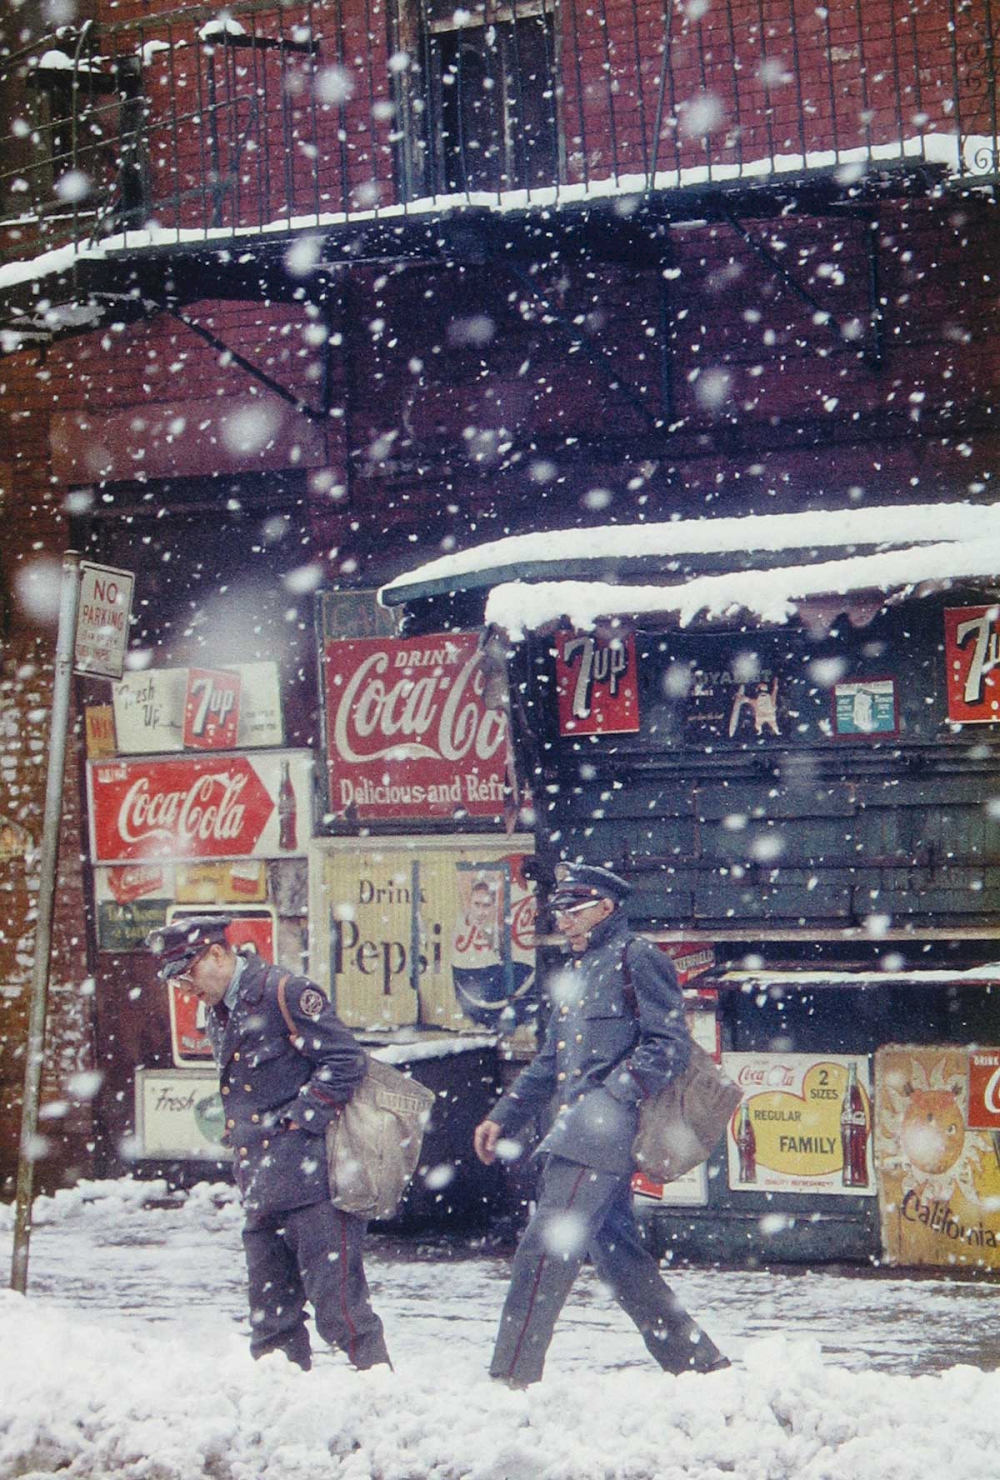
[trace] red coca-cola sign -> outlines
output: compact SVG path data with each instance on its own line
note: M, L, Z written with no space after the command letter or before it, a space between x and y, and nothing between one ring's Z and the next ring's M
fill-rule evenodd
M332 640L325 644L324 662L330 812L370 819L502 815L506 785L506 715L485 707L476 633L457 633L406 640L386 639Z
M1000 1130L1000 1049L978 1049L969 1054L969 1085L968 1124L970 1128L995 1131Z
M163 860L217 859L274 856L282 852L277 809L281 756L250 757L240 754L93 763L88 768L89 808L92 860L96 863ZM302 793L301 814L306 816L309 756L290 751L296 790ZM301 841L290 851L302 851Z

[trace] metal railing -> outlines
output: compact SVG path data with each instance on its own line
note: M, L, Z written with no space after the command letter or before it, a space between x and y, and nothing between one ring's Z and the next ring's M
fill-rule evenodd
M458 11L438 0L396 0L387 12L373 0L310 0L289 4L237 2L223 11L201 5L124 23L65 29L6 61L0 83L7 133L0 156L0 203L5 258L31 258L50 246L123 234L135 241L250 234L382 214L431 213L465 201L498 209L795 175L826 169L848 182L877 167L937 164L955 177L993 179L1000 175L995 0L836 0L819 8L810 0L633 0L627 5L601 0L482 0Z

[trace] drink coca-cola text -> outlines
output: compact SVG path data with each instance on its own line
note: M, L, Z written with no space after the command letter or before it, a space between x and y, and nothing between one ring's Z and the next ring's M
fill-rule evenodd
M374 817L420 817L501 814L507 801L507 714L486 707L477 636L469 632L413 641L385 639L331 640L324 649L328 728L329 798L334 811Z
M389 652L382 650L372 653L357 666L337 699L333 723L334 748L338 759L355 764L386 758L428 758L456 762L472 755L482 762L494 757L503 742L506 722L503 714L485 708L481 700L482 682L478 656L475 652L451 678L440 665L414 679L411 675L412 654L397 655L407 660L407 667L398 676L392 671Z

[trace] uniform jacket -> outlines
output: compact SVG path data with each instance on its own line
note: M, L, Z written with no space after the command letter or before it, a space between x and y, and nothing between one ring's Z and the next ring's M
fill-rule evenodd
M627 1174L634 1168L631 1153L641 1101L656 1094L688 1065L691 1043L684 1017L683 999L671 961L653 945L629 931L626 920L615 913L594 929L587 949L550 978L549 989L554 1005L541 1051L489 1113L508 1135L516 1132L536 1112L554 1101L555 1119L539 1150L600 1170ZM622 964L627 947L628 969Z
M221 1005L207 1011L207 1031L218 1068L225 1116L225 1143L233 1148L235 1178L248 1214L265 1214L313 1204L329 1197L324 1131L366 1075L367 1057L317 986L303 976L288 975L285 988L286 1005L300 1033L294 1047L277 999L277 982L284 973L255 956L249 959L238 985L238 998L230 1013Z

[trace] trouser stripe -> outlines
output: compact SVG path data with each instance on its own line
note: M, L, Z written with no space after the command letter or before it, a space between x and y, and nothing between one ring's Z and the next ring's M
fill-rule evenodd
M520 1354L522 1344L530 1324L534 1305L548 1256L543 1254L538 1266L522 1327L517 1340L507 1376L514 1377ZM566 1212L572 1207L583 1179L588 1169L582 1166L566 1204Z

